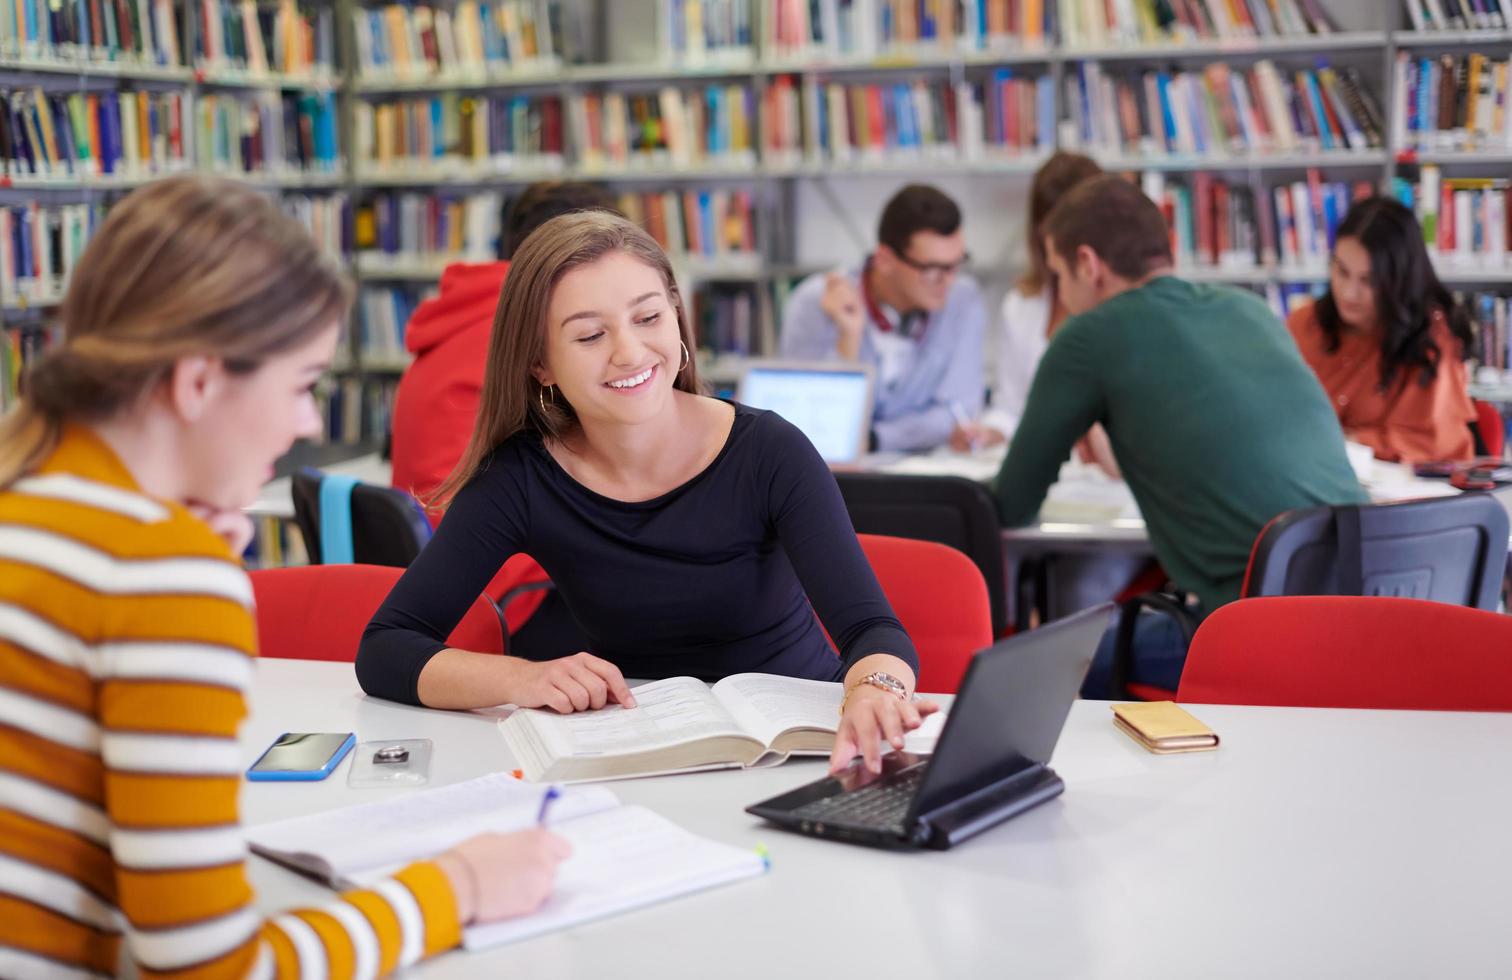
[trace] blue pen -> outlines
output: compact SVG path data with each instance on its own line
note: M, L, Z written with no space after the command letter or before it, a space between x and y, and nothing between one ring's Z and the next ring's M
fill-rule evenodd
M550 786L544 794L538 814L537 821L538 826L545 827L548 813L553 801L557 799L561 794L559 787L555 786Z

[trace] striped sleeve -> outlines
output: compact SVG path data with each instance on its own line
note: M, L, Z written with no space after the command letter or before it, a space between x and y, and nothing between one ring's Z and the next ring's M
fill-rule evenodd
M142 976L183 978L247 976L374 977L455 945L460 938L456 910L446 879L434 864L416 864L371 889L347 893L325 907L289 911L265 921L256 913L245 867L247 848L239 820L238 795L243 763L236 736L244 716L255 641L246 576L193 575L165 557L150 572L139 570L132 603L120 603L96 652L98 736L104 771L107 830L126 948Z

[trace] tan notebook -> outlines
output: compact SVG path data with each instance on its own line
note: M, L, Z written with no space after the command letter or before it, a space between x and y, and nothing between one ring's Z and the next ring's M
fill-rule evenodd
M1166 754L1212 750L1218 746L1220 738L1204 724L1172 701L1113 704L1114 724L1148 750L1158 754Z

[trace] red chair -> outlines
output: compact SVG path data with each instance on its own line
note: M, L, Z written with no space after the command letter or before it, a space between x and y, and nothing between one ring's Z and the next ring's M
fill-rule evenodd
M360 638L369 621L404 571L396 566L354 565L324 565L258 570L250 573L254 592L260 652L265 657L354 662ZM479 596L447 641L457 648L478 652L503 653L504 637L496 607L484 596Z
M936 542L863 534L857 536L892 608L918 650L920 666L917 688L920 692L955 693L973 655L993 642L991 607L986 583L976 564L963 553Z
M1502 457L1505 446L1505 426L1501 416L1493 404L1473 399L1472 403L1476 413L1475 426L1488 456Z
M1300 596L1242 599L1215 610L1198 629L1186 661L1177 698L1182 702L1319 707L1472 711L1512 711L1512 616L1425 600L1387 597Z

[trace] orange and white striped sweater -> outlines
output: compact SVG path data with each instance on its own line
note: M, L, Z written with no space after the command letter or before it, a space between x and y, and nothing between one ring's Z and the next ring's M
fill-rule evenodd
M324 908L296 910L264 921L253 908L237 801L244 761L235 741L254 664L255 634L249 581L222 541L186 510L145 496L115 454L87 428L72 426L40 471L0 490L0 977L112 975L132 967L146 977L313 976L371 978L457 944L457 908L446 880L435 864L417 863L370 890L353 891Z

